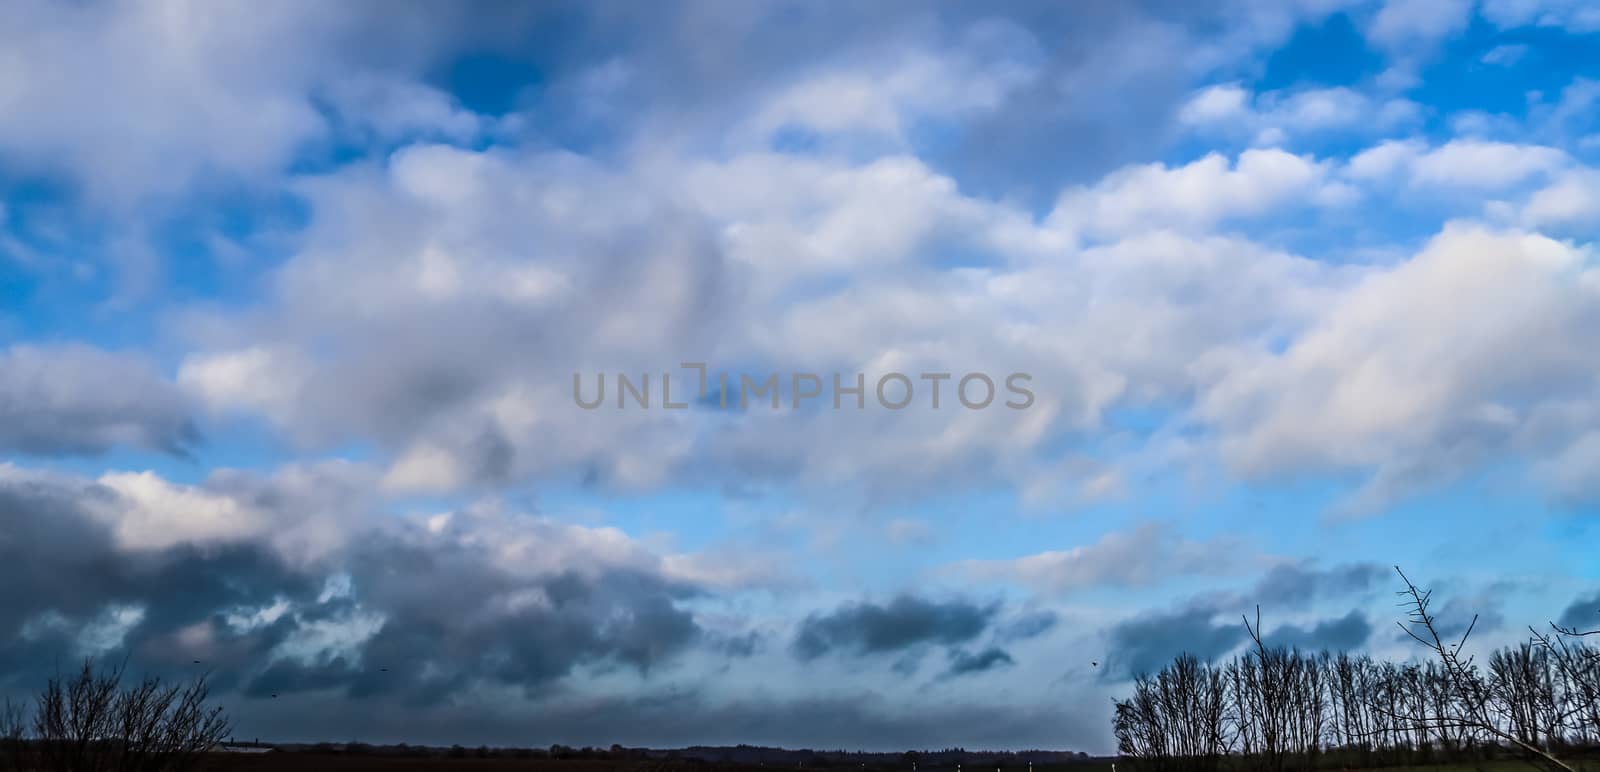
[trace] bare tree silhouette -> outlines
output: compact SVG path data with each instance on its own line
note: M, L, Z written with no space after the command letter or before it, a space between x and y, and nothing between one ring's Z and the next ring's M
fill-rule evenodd
M1600 653L1584 641L1600 633L1552 624L1548 634L1534 630L1530 641L1492 652L1482 668L1467 651L1476 620L1447 640L1432 607L1433 593L1418 587L1397 567L1404 589L1399 592L1407 618L1398 624L1431 655L1421 662L1382 662L1365 655L1314 653L1269 644L1262 631L1259 609L1243 621L1251 646L1225 663L1213 665L1183 654L1154 674L1137 675L1130 698L1116 702L1113 727L1122 755L1138 770L1215 772L1222 757L1241 754L1245 765L1268 772L1336 766L1369 768L1451 762L1475 763L1512 752L1548 772L1571 772L1575 768L1561 757L1581 748L1600 745Z
M52 678L40 693L31 725L32 736L23 738L20 719L13 724L17 756L34 756L40 769L62 772L99 772L106 769L121 772L180 772L193 768L203 755L217 746L227 734L229 724L220 707L208 706L207 676L202 675L185 686L165 685L154 676L124 688L122 666L96 671L92 663L86 660L76 677Z
M1511 706L1523 704L1525 698L1538 699L1532 695L1518 695L1518 679L1484 678L1478 674L1472 655L1463 653L1478 620L1476 615L1453 644L1440 635L1438 621L1431 610L1432 591L1418 588L1397 565L1394 567L1406 587L1399 592L1407 609L1408 621L1397 623L1409 636L1427 648L1439 664L1452 689L1451 698L1435 708L1424 706L1419 710L1408 705L1397 717L1430 729L1444 731L1454 728L1465 728L1486 734L1521 750L1538 766L1557 772L1575 772L1574 768L1554 755L1548 747L1541 747L1537 730L1537 717L1528 716L1527 736L1519 736L1514 719L1506 726Z

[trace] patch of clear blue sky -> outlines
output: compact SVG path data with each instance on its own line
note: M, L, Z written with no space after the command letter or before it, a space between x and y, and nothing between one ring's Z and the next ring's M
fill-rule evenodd
M112 349L151 347L160 337L161 311L201 304L239 307L260 297L260 278L289 255L285 246L261 237L298 232L310 219L303 202L287 194L260 195L239 188L208 192L158 210L115 213L88 210L78 191L33 180L0 180L0 200L5 206L4 234L20 246L19 254L0 254L0 340L79 340Z
M1416 84L1403 90L1403 95L1426 106L1430 131L1446 133L1448 116L1472 109L1519 118L1526 115L1528 91L1556 94L1576 77L1600 77L1600 58L1594 55L1595 34L1575 35L1559 28L1531 26L1505 30L1475 15L1465 32L1438 43L1434 52L1421 45L1415 52L1423 63ZM1347 14L1335 13L1318 25L1300 26L1285 45L1268 57L1257 78L1240 78L1257 92L1340 86L1358 88L1371 85L1389 66L1389 59L1369 46L1361 31ZM1482 62L1484 55L1499 46L1520 46L1526 51L1505 65Z
M1368 46L1364 36L1349 16L1342 12L1330 15L1319 25L1303 25L1296 29L1287 43L1268 56L1253 84L1257 91L1270 91L1311 85L1320 86L1353 85L1378 74L1386 67L1386 59Z
M1418 85L1409 92L1412 98L1431 107L1440 115L1467 110L1478 110L1520 118L1526 116L1529 92L1540 92L1547 98L1553 97L1577 78L1600 78L1600 58L1594 50L1599 34L1574 35L1558 28L1533 26L1501 31L1476 16L1465 34L1445 41L1440 52L1421 73ZM1483 56L1498 46L1525 46L1525 52L1506 64L1484 63ZM1435 125L1441 131L1447 126Z
M475 53L450 60L435 77L438 86L452 94L468 109L484 115L499 116L516 110L533 97L544 81L543 71L537 63L528 58L494 53Z

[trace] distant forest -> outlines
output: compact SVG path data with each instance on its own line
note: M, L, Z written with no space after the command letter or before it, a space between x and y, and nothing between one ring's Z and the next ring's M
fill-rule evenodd
M1159 772L1209 772L1223 767L1268 770L1387 767L1432 764L1472 764L1512 754L1552 772L1572 772L1577 758L1590 755L1600 743L1600 650L1584 642L1600 632L1550 625L1548 632L1531 627L1528 641L1492 652L1483 662L1465 653L1475 620L1458 636L1444 637L1430 608L1431 596L1400 574L1408 619L1401 625L1428 655L1422 662L1395 663L1347 654L1311 653L1262 643L1259 624L1244 620L1255 647L1232 660L1213 664L1183 654L1157 672L1137 677L1130 698L1116 702L1113 727L1121 755L1138 769Z

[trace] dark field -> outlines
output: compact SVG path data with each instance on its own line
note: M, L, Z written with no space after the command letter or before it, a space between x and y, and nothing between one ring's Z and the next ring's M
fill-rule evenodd
M219 754L208 768L214 770L295 770L299 772L356 770L526 770L530 772L768 772L803 769L794 766L715 764L675 761L554 760L547 758L407 757L305 752L276 752L261 754ZM1481 763L1379 768L1362 772L1398 772L1402 770L1426 770L1430 772L1535 772L1535 767L1518 760L1495 760ZM1055 765L1034 765L1035 772L1112 772L1111 759L1096 759L1079 763ZM1600 758L1574 761L1581 772L1600 772ZM803 768L846 772L864 769L847 765ZM955 772L954 768L919 765L918 772ZM900 766L867 766L867 772L899 772ZM1122 760L1119 772L1134 772L1135 767ZM986 768L966 765L962 772L986 772ZM1026 767L1002 768L1004 772L1015 772Z
M667 760L555 760L547 758L477 757L454 758L446 756L417 757L307 752L274 752L259 754L219 754L212 759L208 770L294 770L301 772L328 770L525 770L529 772L777 772L787 770L815 769L821 772L899 772L900 766L878 766L834 765L819 767L703 763ZM1034 765L1035 772L1111 772L1111 760L1058 765ZM918 772L955 772L955 768L919 765ZM986 768L968 765L962 772L985 772ZM1003 767L1004 772L1020 772L1027 767Z

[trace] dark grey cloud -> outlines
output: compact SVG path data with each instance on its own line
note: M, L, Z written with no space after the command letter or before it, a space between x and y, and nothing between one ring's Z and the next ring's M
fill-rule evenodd
M383 627L362 649L362 661L369 669L389 667L388 678L353 681L353 694L411 690L422 696L484 682L532 688L562 677L583 663L614 663L646 671L685 649L702 634L691 615L677 604L696 591L641 571L613 570L594 575L572 571L535 579L512 576L487 564L481 551L465 547L432 547L382 542L365 547L354 561L357 588L388 615ZM494 607L499 599L534 593L544 601L497 613ZM407 577L401 584L385 580L396 564L406 566Z
M1339 618L1314 622L1308 627L1272 624L1272 619L1283 612L1309 609L1317 602L1364 593L1380 583L1387 570L1373 563L1352 563L1323 568L1309 560L1298 563L1274 565L1244 593L1219 593L1197 596L1174 609L1135 616L1112 627L1107 642L1109 648L1101 673L1103 679L1116 680L1155 670L1183 652L1207 661L1214 661L1250 640L1244 622L1247 613L1253 625L1259 608L1265 630L1265 642L1277 646L1340 650L1359 648L1372 635L1373 627L1363 614L1353 611Z
M1030 639L1044 634L1055 628L1060 618L1054 611L1040 610L1020 615L997 627L996 634L1000 639L1008 641L1017 641Z
M980 673L1006 666L1014 665L1015 661L1007 651L997 647L991 647L975 652L959 649L952 651L950 664L945 673L945 678Z
M1392 569L1373 563L1353 563L1321 568L1313 561L1274 565L1257 583L1250 598L1267 608L1282 607L1302 607L1319 599L1339 597L1368 590L1377 585L1392 574Z
M1270 646L1297 648L1303 650L1326 650L1337 652L1357 650L1368 641L1373 631L1372 625L1361 611L1353 610L1341 618L1320 621L1305 629L1295 625L1285 625L1272 630L1263 641Z
M768 643L768 635L760 631L753 630L738 634L722 634L709 636L709 642L717 649L730 657L739 658L750 657L764 650Z
M19 346L0 351L0 450L47 456L101 453L117 447L131 447L182 456L199 441L199 433L191 417L190 406L179 390L143 358L77 345L41 347Z
M679 745L695 741L890 748L921 746L931 737L973 745L1100 746L1102 716L1072 704L979 706L944 701L911 709L870 693L837 699L747 699L706 692L713 684L648 678L657 667L694 646L734 657L758 654L765 635L708 633L682 605L705 591L623 562L536 572L516 570L486 551L500 540L459 538L480 533L471 521L436 532L397 523L382 528L363 521L349 544L322 560L289 560L260 538L143 548L123 546L102 515L119 503L117 491L102 484L13 471L0 477L0 556L7 592L0 594L0 696L28 693L65 662L69 667L95 624L116 607L139 608L120 637L98 653L107 661L128 661L130 672L181 678L205 669L241 734L277 739L546 744L553 742ZM1011 653L994 646L966 647L995 628L997 605L902 596L883 603L854 603L808 620L807 633L829 651L933 654L924 644L950 647L940 680L980 674L1013 664ZM375 633L352 648L285 656L311 631L334 628L367 611L383 617ZM579 669L603 671L622 668L645 676L630 698L575 696L565 677ZM303 506L306 501L274 483L231 477L218 485L257 505ZM1051 615L1021 616L1030 635L1049 626ZM555 552L577 549L553 537L536 540Z
M628 668L645 674L698 641L703 632L680 603L700 590L650 571L648 566L573 567L528 575L495 561L482 541L432 538L417 528L399 526L356 533L349 547L326 560L290 561L259 537L138 549L121 544L95 510L113 510L122 503L113 489L68 478L0 474L0 555L6 592L0 595L0 687L28 688L61 663L83 654L86 641L106 637L94 655L126 658L141 672L192 673L194 659L217 673L217 688L251 698L313 690L337 690L354 699L381 697L413 704L456 697L486 683L532 691L581 667ZM345 651L286 656L281 647L327 628L350 624L359 616L378 621L376 632ZM303 502L260 492L257 501ZM551 550L578 549L552 541Z
M1248 638L1242 619L1234 620L1212 601L1198 601L1171 611L1143 614L1115 625L1108 636L1108 649L1101 671L1107 680L1116 680L1157 670L1179 653L1187 653L1207 662L1214 661L1242 644Z
M968 642L985 632L998 610L998 605L982 605L964 600L936 601L902 594L885 604L867 602L848 604L826 614L808 616L802 623L792 646L793 652L802 659L813 659L835 651L868 655L902 651L923 644L953 645Z
M1577 597L1562 613L1557 623L1565 627L1586 631L1600 629L1600 591L1590 595Z
M106 526L88 516L85 506L109 504L116 494L95 484L72 486L60 481L0 479L0 560L5 588L0 610L0 685L36 685L42 675L75 656L94 627L114 622L118 611L139 613L115 647L147 671L162 672L189 665L193 657L203 655L211 667L229 667L260 660L292 630L288 625L270 625L246 631L232 630L221 617L231 609L263 607L283 598L314 606L321 579L292 569L262 545L232 544L207 547L185 545L153 550L128 550L118 547ZM223 677L219 685L228 686L230 677Z

